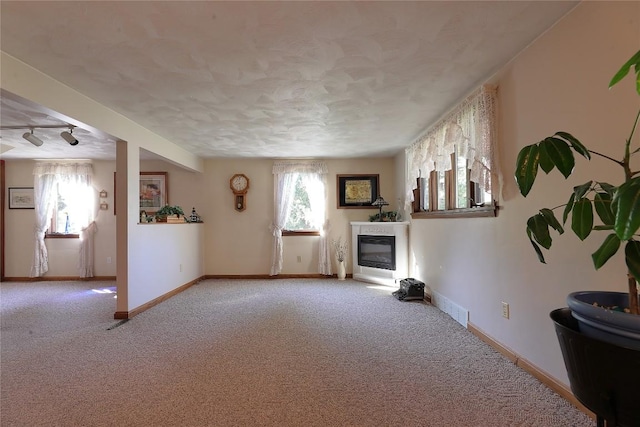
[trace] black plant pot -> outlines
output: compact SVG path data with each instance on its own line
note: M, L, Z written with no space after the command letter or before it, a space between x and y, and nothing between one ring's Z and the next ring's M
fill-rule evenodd
M555 327L569 379L572 392L580 402L597 415L599 426L606 426L636 427L640 426L640 410L638 410L638 402L640 378L640 351L619 346L590 337L580 332L578 322L573 316L569 308L561 308L551 312L550 316L555 323Z
M583 291L571 293L567 298L567 303L572 312L573 317L578 320L581 332L592 337L615 344L640 350L640 316L593 306L594 302L604 306L617 306L624 307L628 306L628 293L604 291Z

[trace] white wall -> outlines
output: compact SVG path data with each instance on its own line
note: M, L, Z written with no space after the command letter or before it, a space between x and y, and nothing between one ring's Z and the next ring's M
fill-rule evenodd
M205 163L205 169L201 196L202 200L196 206L202 205L205 224L205 272L210 275L264 275L270 272L273 236L268 228L273 220L274 192L272 168L274 160L264 159L207 159ZM395 193L394 159L390 158L373 159L328 159L328 215L331 225L328 235L330 239L342 238L348 241L351 236L349 221L367 221L369 216L376 213L376 209L337 209L336 194L336 174L380 174L380 192L391 205L384 210L394 210L397 206ZM318 274L318 260L317 237L284 236L283 263L282 274ZM250 188L247 194L246 210L238 213L233 206L233 194L229 187L229 179L236 173L243 173L250 178ZM302 262L297 261L299 255ZM346 270L351 271L348 264Z
M565 296L572 291L595 289L626 290L624 259L619 254L598 272L594 271L590 255L600 245L606 234L596 233L583 244L570 232L554 240L545 265L538 262L525 233L525 220L540 208L560 205L568 200L572 187L592 179L618 183L623 173L602 159L577 160L575 176L566 181L555 171L549 176L541 175L528 198L520 197L513 178L516 156L520 149L560 130L571 132L594 150L621 157L623 142L628 136L640 103L630 78L611 90L607 89L608 82L618 69L640 46L640 2L584 2L516 58L492 80L497 83L500 108L500 153L504 187L500 203L502 207L497 218L412 220L411 241L414 259L413 273L430 287L469 310L471 323L557 379L569 384L549 313L552 309L565 306ZM510 303L511 319L501 317L501 301ZM586 171L587 166L598 169L596 174Z

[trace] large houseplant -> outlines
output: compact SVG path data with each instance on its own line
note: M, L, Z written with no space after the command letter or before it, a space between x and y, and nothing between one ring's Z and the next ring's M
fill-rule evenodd
M528 195L534 183L539 169L547 174L555 168L566 178L572 174L575 164L574 152L589 160L594 156L599 156L620 166L624 173L624 178L618 185L600 181L590 181L574 187L567 202L553 208L544 208L527 220L526 232L540 261L545 262L542 248L549 249L552 243L551 228L560 234L564 232L563 225L571 215L571 228L580 240L584 240L594 231L603 231L607 234L601 245L591 256L596 269L601 267L624 245L628 282L628 292L623 293L623 304L629 306L627 311L636 315L640 312L637 283L640 279L640 240L636 234L640 226L640 170L631 169L631 159L640 149L631 146L640 115L640 110L636 116L628 138L622 146L622 156L620 160L587 148L583 143L568 132L557 132L537 143L524 147L518 154L515 174L518 187L523 197ZM637 51L620 69L609 82L610 88L623 79L633 67L636 77L636 91L640 96L640 51ZM600 303L606 306L618 304L611 293L603 293L606 300ZM553 211L562 209L562 224ZM640 316L633 315L632 321L640 325ZM618 319L630 316L623 313L615 313ZM573 293L573 297L584 297L583 293ZM600 223L594 221L594 208ZM590 310L603 310L592 306Z

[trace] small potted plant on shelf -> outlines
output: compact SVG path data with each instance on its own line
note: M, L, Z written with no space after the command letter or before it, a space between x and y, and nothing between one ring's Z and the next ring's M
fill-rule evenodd
M174 206L166 205L155 212L156 222L171 222L175 223L184 222L184 213L183 209L179 206Z
M551 228L561 235L564 231L563 224L571 216L571 228L580 240L585 240L593 231L606 233L600 247L591 255L595 269L599 269L624 245L628 284L628 292L575 292L569 295L567 301L574 317L581 322L581 329L597 338L632 347L640 350L640 321L637 284L640 279L640 240L637 235L640 224L640 170L631 169L631 158L640 151L640 147L632 148L632 141L640 116L638 111L628 138L622 145L622 158L618 159L587 148L583 143L568 132L557 132L537 143L525 147L518 153L515 175L520 192L525 198L533 186L539 169L547 174L555 168L566 178L572 174L575 163L574 152L590 161L593 155L603 158L621 167L624 174L624 180L614 184L607 182L591 180L573 188L566 203L552 208L542 208L527 220L526 232L540 261L545 262L542 248L549 249L552 243ZM610 88L623 79L633 66L636 76L636 90L640 96L640 50L622 66L609 83ZM561 222L554 211L562 211ZM616 306L629 313L618 312ZM600 222L594 221L596 214Z

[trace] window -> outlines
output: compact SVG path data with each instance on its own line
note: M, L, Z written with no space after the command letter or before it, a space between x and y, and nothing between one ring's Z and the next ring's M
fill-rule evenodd
M318 269L320 274L331 275L331 263L330 252L325 234L326 208L326 185L327 167L325 162L319 161L278 161L273 165L275 200L274 219L270 227L274 238L272 261L270 275L278 275L282 269L282 261L283 235L318 235L319 254Z
M91 183L93 172L92 163L78 163L62 161L56 162L36 162L34 169L34 199L36 223L34 237L34 257L29 277L40 277L48 271L48 252L44 241L45 237L80 237L79 273L81 277L93 277L93 235L97 230L94 220L94 191Z
M50 226L47 232L47 237L78 237L82 227L81 220L86 214L88 209L87 204L91 202L85 198L82 184L67 182L59 182L54 185L52 198L52 216Z
M286 235L305 234L318 234L320 225L315 223L308 190L303 179L303 174L296 174L293 199L288 217L283 231Z
M464 216L495 216L496 209L492 191L497 180L495 153L495 88L483 86L459 105L406 150L407 168L407 206L413 198L413 218ZM420 178L425 171L427 178ZM412 190L417 185L417 191Z

